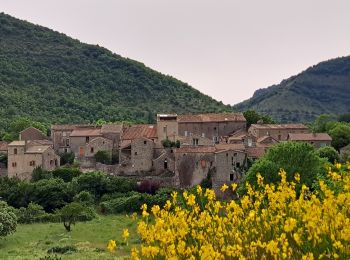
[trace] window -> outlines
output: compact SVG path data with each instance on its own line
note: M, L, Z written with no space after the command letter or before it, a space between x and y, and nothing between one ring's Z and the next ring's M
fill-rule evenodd
M168 163L166 158L164 161L164 169L168 169Z
M234 165L234 157L231 157L231 161L232 163L230 164Z
M216 129L218 128L214 127L214 131L218 130Z
M195 138L193 140L193 144L194 146L198 146L199 142L199 139Z
M170 153L173 153L173 149L172 150L171 148Z
M53 160L50 160L50 165L53 165Z
M68 137L66 140L65 138L65 142L66 146L69 146L70 144Z
M213 162L211 160L210 165L211 168L213 166Z
M144 142L144 145L148 144L147 143L146 139Z
M67 153L68 153L68 149L66 148L64 148L64 152Z
M137 152L135 152L134 155L137 155Z
M16 167L17 165L17 163L16 162L12 162L12 167Z
M233 181L234 179L234 174L232 173L230 173L230 181Z
M92 153L94 153L94 148L92 146L90 149L91 154Z
M14 148L14 154L17 155L17 148Z
M240 167L240 162L236 162L236 167Z
M237 153L234 153L233 156L236 157L237 155Z
M36 163L34 162L36 161L31 161L30 160L29 165L34 167Z
M89 136L87 136L86 139L86 143L89 143Z

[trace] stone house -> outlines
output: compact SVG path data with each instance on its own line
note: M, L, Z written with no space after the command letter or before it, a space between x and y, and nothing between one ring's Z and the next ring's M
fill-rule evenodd
M168 139L172 141L176 141L176 138L178 134L178 129L177 114L157 114L157 135L159 142Z
M153 168L156 175L168 174L171 173L170 175L176 174L175 173L175 150L171 148L167 149L162 149L160 154L153 161Z
M7 154L8 150L8 143L5 141L0 141L0 154Z
M226 146L221 145L213 146L183 147L176 149L175 156L175 164L176 162L175 175L177 176L180 187L191 187L199 184L210 175L212 179L213 188L217 194L223 184L230 184L234 182L239 182L246 164L246 154L242 146L240 149L236 150L226 144Z
M214 165L216 148L213 146L200 146L196 147L183 147L175 149L175 174L178 179L179 186L185 188L194 186L200 184L204 179L208 178L208 176L214 169Z
M76 128L81 127L87 126L87 125L67 124L63 125L52 125L51 128L51 138L53 142L53 147L55 151L59 154L71 152L70 141L70 135Z
M288 139L288 135L291 133L300 134L306 133L310 133L310 132L309 128L302 124L252 124L248 130L248 134L249 133L258 139L259 138L266 136L270 136L274 138L275 140L280 141L285 141Z
M70 133L69 137L70 151L74 153L76 158L80 159L84 158L86 154L87 146L91 140L98 137L102 137L101 131L101 127L88 126L90 127L80 127L76 128Z
M55 152L52 147L48 146L28 146L25 141L13 141L8 146L8 177L17 177L21 179L30 179L33 171L36 167L40 167L44 170L50 171L60 166L60 158Z
M246 128L246 120L242 113L213 113L209 114L183 115L179 115L177 119L178 123L178 136L186 136L197 135L211 139L213 142L217 143L220 141L220 137L228 136L234 132L238 130Z
M178 136L176 139L181 142L180 143L181 146L213 146L214 144L213 140L199 135L194 134L190 136Z
M213 171L212 180L212 187L216 194L220 198L225 198L224 194L219 190L224 184L229 185L233 183L239 183L242 177L244 170L246 162L246 155L245 151L239 150L233 150L220 150L216 151L214 157L215 171Z
M331 146L332 138L326 133L306 133L300 134L290 133L288 136L287 140L292 141L302 142L306 142L312 145L316 148L318 148L326 146Z
M95 166L96 162L95 155L100 151L104 151L108 153L111 158L112 158L113 145L113 141L109 139L102 137L95 137L97 138L93 138L90 142L85 145L85 152L84 156L80 158L81 166L84 167L91 167Z
M47 140L48 138L46 135L39 130L33 127L28 127L19 133L19 140L25 141L32 140Z

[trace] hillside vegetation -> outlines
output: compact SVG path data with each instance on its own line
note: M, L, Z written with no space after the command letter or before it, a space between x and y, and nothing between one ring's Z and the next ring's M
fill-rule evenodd
M124 121L151 122L157 112L175 112L179 113L224 111L230 108L174 78L155 71L136 61L124 58L102 47L82 43L58 32L17 19L1 12L0 17L0 132L8 128L10 122L16 117L26 117L44 123L66 123L91 122L101 119L109 121Z
M308 122L312 121L318 116L322 114L344 114L350 112L350 56L348 56L319 63L319 64L309 68L303 72L268 88L257 90L251 98L234 106L235 109L243 111L250 109L272 116L275 120L283 122Z

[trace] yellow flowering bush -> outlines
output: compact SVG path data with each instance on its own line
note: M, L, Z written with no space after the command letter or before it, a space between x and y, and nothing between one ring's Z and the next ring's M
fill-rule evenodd
M336 193L323 181L319 181L319 190L315 193L303 184L299 196L296 190L296 185L300 179L300 175L295 175L295 180L290 182L286 181L286 174L282 169L279 173L281 180L278 184L265 184L262 175L257 176L259 186L255 190L247 183L247 194L238 200L224 201L216 201L214 191L197 188L195 194L188 194L184 192L183 196L186 202L186 206L179 206L179 201L177 193L173 193L171 198L164 207L154 206L150 209L145 204L142 208L142 218L138 224L138 230L141 240L141 247L132 249L131 256L135 259L253 259L350 259L350 167L337 165L328 171L330 178L342 188ZM221 192L227 192L228 187L224 186ZM236 184L229 188L236 189Z

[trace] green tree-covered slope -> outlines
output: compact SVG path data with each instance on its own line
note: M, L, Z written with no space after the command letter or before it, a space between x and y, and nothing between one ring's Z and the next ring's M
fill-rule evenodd
M17 19L5 14L0 13L0 131L4 131L15 117L24 116L45 123L67 123L92 122L98 119L103 119L109 121L119 121L123 120L143 122L148 122L152 120L157 112L175 112L179 113L196 112L209 112L229 110L232 109L174 78L155 71L138 62L124 58L101 47L82 43L58 32Z
M280 84L263 89L257 90L251 98L234 106L235 109L243 111L249 109L253 109L260 112L268 114L278 121L285 122L306 122L313 121L319 114L344 114L350 112L350 56L346 57L338 58L323 62L311 67L299 74L281 82Z

